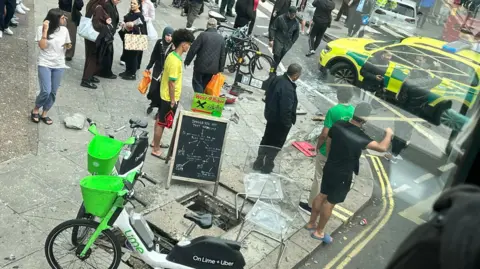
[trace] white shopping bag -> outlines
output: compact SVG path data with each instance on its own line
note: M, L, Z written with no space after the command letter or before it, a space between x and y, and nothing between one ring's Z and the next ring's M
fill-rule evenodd
M148 23L147 21L147 26L148 38L151 40L155 40L155 42L158 38L158 34L154 27L152 22L150 21Z
M93 19L82 16L80 20L80 23L77 29L77 33L82 37L93 42L95 42L99 34L93 27L92 20Z

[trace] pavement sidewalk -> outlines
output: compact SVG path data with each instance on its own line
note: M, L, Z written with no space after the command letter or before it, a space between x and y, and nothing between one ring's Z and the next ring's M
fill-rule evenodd
M78 36L75 58L69 64L71 68L66 71L55 105L50 114L54 122L52 126L42 124L36 125L27 121L28 111L23 111L18 118L26 128L38 129L38 141L34 141L31 153L0 163L0 179L4 182L0 186L0 213L2 217L0 224L0 256L7 257L14 255L15 259L0 259L0 268L48 268L43 252L43 244L50 230L62 221L74 218L81 202L81 196L78 184L79 180L88 174L86 167L86 147L92 136L85 130L71 130L64 127L63 120L68 114L81 113L95 120L101 132L109 133L126 124L129 118L146 118L145 112L148 102L136 89L138 81L110 80L102 79L97 90L86 89L79 86L83 69L84 57L84 44ZM263 117L263 91L251 88L253 94L242 94L234 105L227 106L223 116L228 119L235 112L241 117L238 123L230 122L221 177L218 198L226 205L233 207L235 193L244 192L243 179L249 168L248 160L254 155L264 131L265 121ZM149 203L148 208L136 208L147 213L146 217L174 238L178 238L187 228L190 223L181 217L186 209L180 200L200 189L212 192L212 187L173 181L171 188L167 191L162 184L156 186L148 184L145 188L138 184L136 194ZM292 194L298 200L307 198L314 172L314 159L306 157L290 145L292 141L304 141L312 131L320 126L310 119L318 110L311 102L301 84L297 90L300 104L306 115L298 116L297 123L292 129L278 164L283 174L295 181L296 189ZM367 204L372 194L373 182L370 167L366 159L362 157L360 172L355 184L347 199L335 213L328 225L328 231L333 232ZM320 246L319 241L311 239L307 231L302 228L309 216L303 214L293 222L293 227L285 233L288 239L286 251L279 268L291 268L307 258L309 254ZM252 234L245 239L242 250L247 262L246 268L271 268L277 257L279 244L275 241ZM48 10L57 6L57 0L25 0L25 4L35 10L30 12L27 25L20 25L18 29L24 29L29 61L36 57L37 47L34 42L33 26L40 25ZM156 11L155 27L160 34L167 24L177 28L185 27L186 19L180 16L180 10L165 6L162 2ZM148 154L143 170L162 183L166 180L169 166ZM191 85L193 67L184 70L184 86L181 105L186 111L190 108L193 92ZM193 235L210 234L234 240L239 229L238 225L226 231L215 226L208 230L195 229ZM118 63L121 45L119 38L115 43L115 53L114 74L124 70ZM206 25L207 17L206 12L195 21L195 26L202 27ZM118 8L121 16L126 13L129 3L123 0ZM28 77L28 84L36 85L36 76L33 68ZM147 64L153 45L144 53L143 66ZM114 134L121 139L128 137L128 129ZM32 101L35 95L29 94L27 104L18 105L24 110ZM23 48L11 46L11 54L18 53ZM173 131L166 131L165 141L169 141ZM226 82L233 83L233 76L228 74ZM153 135L153 120L150 116L150 131ZM244 234L255 227L247 225ZM11 111L6 114L10 117Z

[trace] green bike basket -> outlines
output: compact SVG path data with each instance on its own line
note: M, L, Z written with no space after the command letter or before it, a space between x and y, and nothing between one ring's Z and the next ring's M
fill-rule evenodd
M88 171L92 174L103 175L107 175L111 174L120 153L124 144L120 141L111 138L106 136L96 135L91 141L88 146Z
M98 217L102 217L106 216L109 211L112 207L118 194L117 193L122 190L124 186L123 179L120 177L104 175L96 175L94 176L88 176L82 179L80 183L81 189L84 205L86 212Z

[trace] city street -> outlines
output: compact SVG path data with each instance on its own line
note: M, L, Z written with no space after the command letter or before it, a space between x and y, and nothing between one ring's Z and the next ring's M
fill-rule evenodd
M150 120L149 132L153 135L153 120L145 115L147 100L136 89L141 74L137 74L137 81L111 80L102 79L96 91L80 87L80 80L84 66L84 39L77 40L77 52L63 80L55 105L50 114L55 123L52 127L41 123L37 126L27 120L37 89L37 75L26 76L22 72L26 69L36 74L36 52L32 35L25 39L33 25L39 26L49 9L57 7L57 1L26 0L27 5L34 7L35 16L23 17L20 26L15 30L21 38L5 37L5 51L15 51L17 45L30 53L22 54L17 51L0 61L0 73L13 66L15 73L4 81L4 106L1 110L15 115L6 117L2 131L11 133L3 142L7 150L0 152L0 177L6 182L1 187L0 211L3 216L0 253L6 257L0 264L0 268L47 268L43 247L47 235L58 223L75 217L82 198L78 186L79 179L89 174L86 168L86 146L93 136L85 130L71 130L64 127L63 121L69 114L80 113L95 119L102 133L115 133L116 137L127 136L128 127L117 134L115 130L134 117ZM414 128L409 146L401 155L403 159L395 163L388 162L381 154L368 151L362 157L360 174L369 174L357 180L351 196L337 210L350 212L349 216L356 215L340 228L342 219L333 216L327 227L333 231L334 245L317 247L320 241L312 239L303 228L307 215L296 221L295 235L291 237L280 268L292 268L297 261L290 257L304 257L314 250L309 256L294 268L341 268L380 269L384 267L401 241L418 225L427 220L432 203L443 188L445 178L443 174L454 171L455 166L448 162L445 153L451 131L447 127L433 125L360 89L354 89L356 94L351 104L376 101L377 106L364 130L375 140L382 140L386 126L394 128L395 121L405 121ZM224 118L237 114L239 123L230 123L219 197L230 204L234 204L235 193L245 192L243 177L248 157L261 140L265 126L263 115L263 91L257 89L252 95L243 94L234 105L226 106ZM299 102L307 115L298 116L297 124L292 127L288 141L305 141L315 127L322 127L323 123L310 121L313 115L325 114L329 108L336 104L336 87L353 87L349 85L330 84L320 80L319 53L327 45L323 41L315 55L310 57L305 56L309 49L306 34L301 36L282 61L277 72L282 74L290 63L299 63L303 68L302 77L297 81ZM148 202L148 206L137 210L149 211L148 220L155 219L170 236L181 236L190 223L182 218L187 207L179 201L200 189L210 192L213 185L182 184L176 181L170 190L148 184L138 188L137 196ZM246 268L272 269L279 243L252 236L241 248L248 262ZM299 185L298 192L307 195L313 176L313 159L306 157L290 145L285 145L286 152L296 158L285 160L292 173L288 175ZM159 35L168 24L176 29L185 27L186 17L180 17L180 9L172 8L169 1L160 3L156 11L155 26ZM264 36L274 4L268 1L259 5L254 31L255 39L262 53L271 55L268 49L268 40ZM377 40L392 40L406 37L406 32L383 25L378 27L367 27L365 37ZM149 149L144 171L162 183L168 178L169 166L150 155ZM193 66L185 67L181 108L189 111L193 94L191 87ZM206 234L235 240L238 226L226 231L215 226L209 230L195 229L194 236ZM333 23L327 31L328 38L344 38L347 32L343 20ZM123 46L116 35L113 72L117 74L125 69L117 63ZM429 22L417 34L438 36L442 28ZM206 25L208 6L193 25L201 29ZM130 1L124 0L119 6L120 17L125 14ZM147 64L152 47L143 54L142 69ZM168 130L164 139L169 140L173 131ZM364 217L369 222L365 225L358 224ZM19 129L18 134L10 131L13 126ZM336 1L336 9L340 8L340 1ZM233 25L233 18L229 18L228 24ZM369 198L373 184L373 197ZM228 81L233 77L227 74Z

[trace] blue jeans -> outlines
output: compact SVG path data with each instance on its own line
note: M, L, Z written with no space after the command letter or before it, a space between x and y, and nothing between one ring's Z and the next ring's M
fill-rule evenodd
M36 108L43 108L43 111L48 111L53 105L55 101L57 91L60 85L61 80L64 72L64 68L50 68L42 66L38 66L38 75L40 90L40 92L37 97L35 102Z

